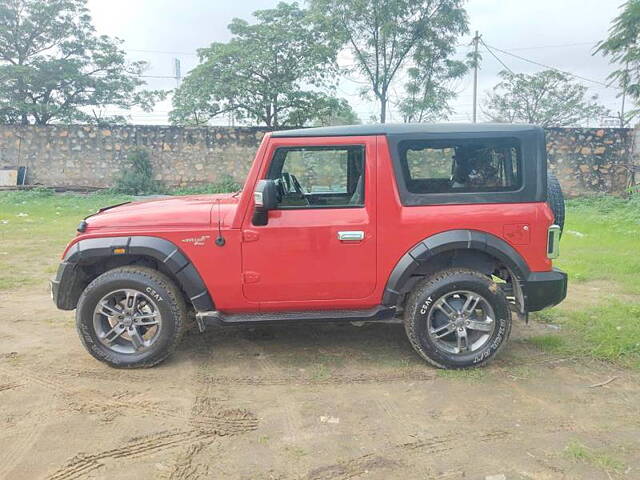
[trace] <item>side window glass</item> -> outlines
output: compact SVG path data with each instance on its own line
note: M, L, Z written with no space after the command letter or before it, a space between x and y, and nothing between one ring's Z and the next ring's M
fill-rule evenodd
M282 198L279 208L320 208L343 207L360 207L364 205L364 146L336 146L334 147L294 147L280 148L276 151L269 171L268 178L276 180Z
M404 173L406 187L409 192L419 194L440 193L488 192L514 191L522 187L521 168L521 151L519 143L516 139L480 139L454 142L440 141L413 141L403 142L400 146L400 160Z

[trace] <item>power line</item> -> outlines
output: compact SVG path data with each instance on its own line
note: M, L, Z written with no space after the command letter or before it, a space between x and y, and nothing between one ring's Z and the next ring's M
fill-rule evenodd
M198 54L193 52L173 51L152 50L136 49L128 49L124 51L130 52L141 53L151 53L160 54L175 55L179 55L198 56Z
M603 86L607 88L613 88L605 83L595 80L584 77L570 72L559 69L558 68L540 63L501 49L494 46L491 46L494 50L521 60L529 63L549 69L557 71L561 73L593 83Z
M584 42L564 44L551 45L539 46L519 47L510 49L513 51L530 50L546 49L557 48L574 47L574 46L595 45L598 41L598 40L590 42Z
M481 42L488 52L506 69L510 72L515 75L515 74L512 69L507 66L486 44L481 38L480 40Z

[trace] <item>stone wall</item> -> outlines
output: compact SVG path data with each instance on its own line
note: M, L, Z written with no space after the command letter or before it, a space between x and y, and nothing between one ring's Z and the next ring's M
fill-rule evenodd
M266 129L249 127L184 128L159 126L123 126L104 128L89 126L20 126L0 125L0 168L8 166L27 166L27 184L33 185L106 187L111 186L125 164L127 152L136 147L143 147L149 151L157 178L168 186L193 185L215 182L229 176L240 182L244 179ZM567 195L572 196L599 192L621 194L625 191L627 179L627 165L632 163L634 131L629 129L576 129L552 128L547 130L547 146L550 169L556 172Z
M104 128L89 126L18 126L0 125L0 166L27 166L27 184L38 184L56 186L76 186L109 187L120 173L126 163L127 153L136 147L143 147L149 151L156 178L169 186L180 186L213 183L229 175L239 181L244 179L266 129L262 128L238 128L222 127L200 128L186 128L158 126L123 126Z
M595 193L602 193L623 194L626 190L629 174L629 166L634 163L634 131L630 129L611 128L605 129L551 128L546 130L548 158L549 168L557 175L566 194L572 196Z

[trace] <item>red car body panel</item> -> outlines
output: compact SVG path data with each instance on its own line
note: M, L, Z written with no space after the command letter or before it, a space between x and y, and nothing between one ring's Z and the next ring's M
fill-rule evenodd
M70 243L67 250L76 242L87 238L140 235L164 238L180 248L200 274L218 310L231 313L249 312L342 309L362 309L380 305L387 279L400 258L414 246L431 235L454 229L466 229L482 231L503 239L519 253L533 272L547 272L553 268L546 252L548 227L553 223L553 214L545 202L529 203L401 206L386 136L362 136L275 138L267 134L263 140L241 193L170 198L128 204L106 210L87 219L87 228ZM264 226L254 226L251 221L254 209L253 194L257 181L264 178L275 149L281 146L306 146L311 145L365 145L365 204L363 208L337 208L274 210L269 212L269 223ZM337 239L337 232L344 230L365 231L365 239L360 242L344 242ZM219 231L226 241L223 247L214 244Z

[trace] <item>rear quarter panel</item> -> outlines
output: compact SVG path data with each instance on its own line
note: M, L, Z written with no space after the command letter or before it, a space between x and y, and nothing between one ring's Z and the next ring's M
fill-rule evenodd
M546 255L547 231L553 220L553 215L545 202L448 205L402 206L401 203L386 137L381 136L377 138L379 151L378 200L379 228L378 237L380 242L379 255L379 274L384 285L396 264L405 253L422 240L438 233L456 229L466 229L486 232L504 240L514 248L524 259L532 271L549 271L552 267L551 262Z

